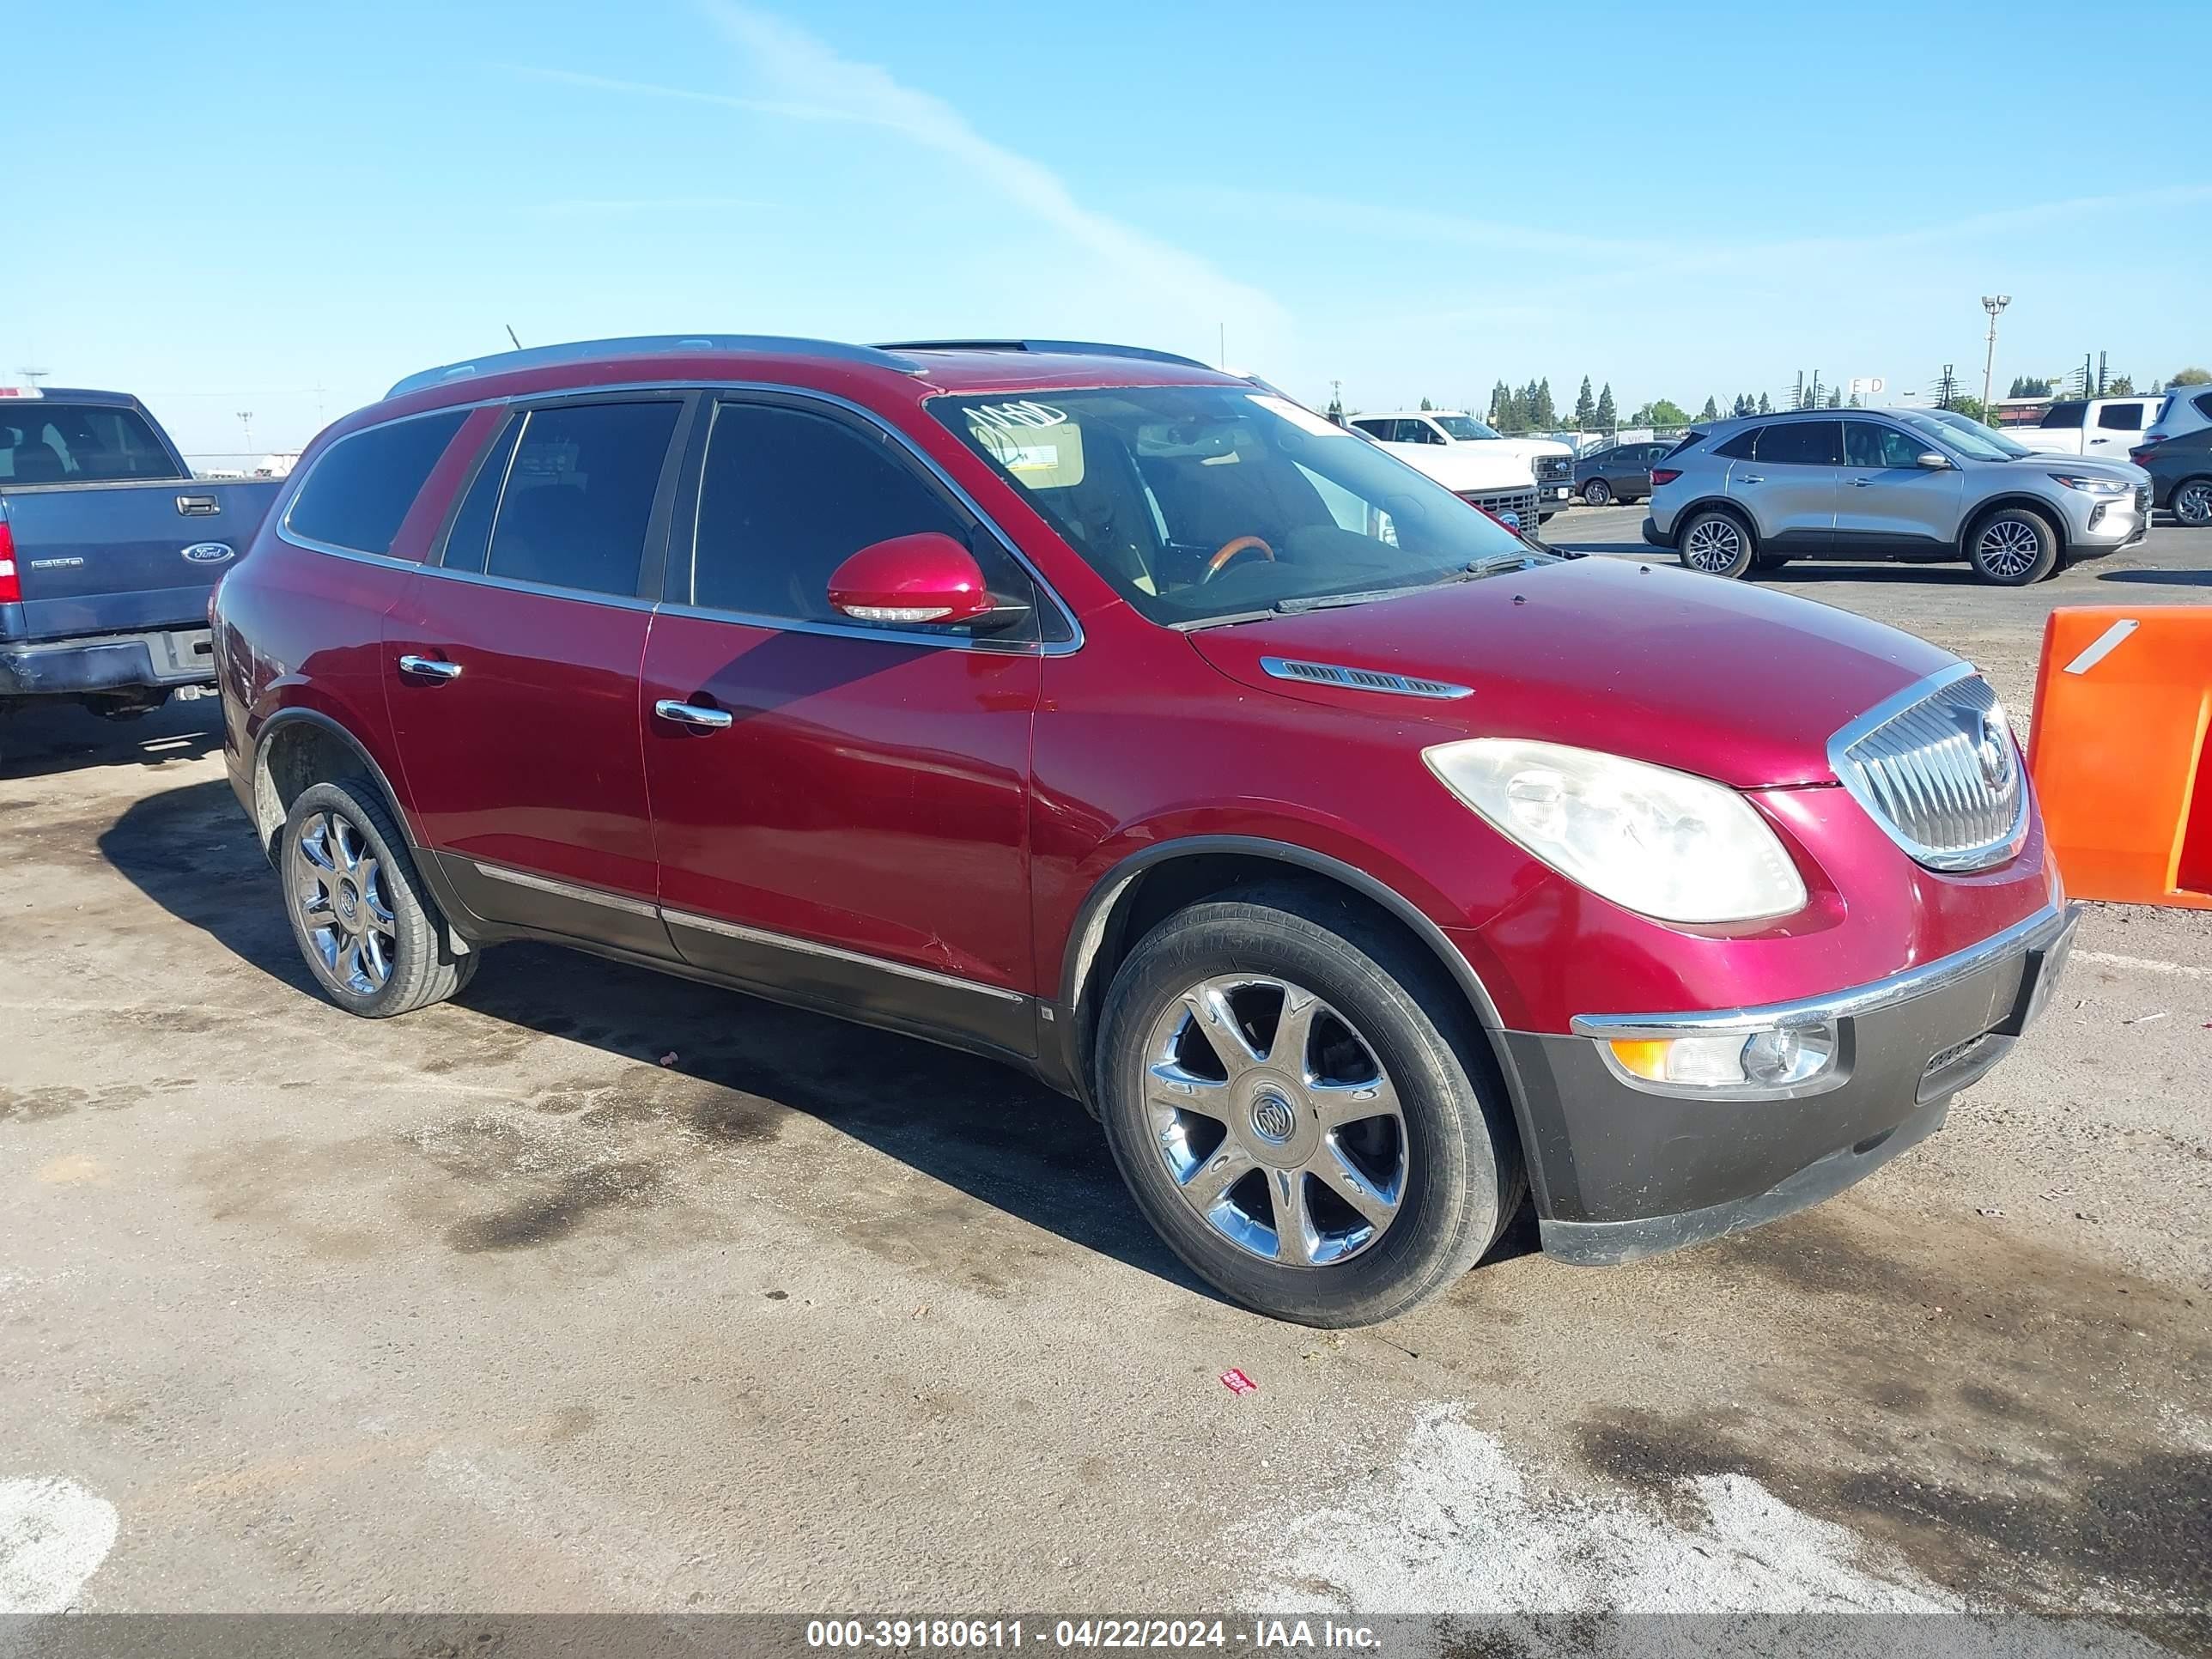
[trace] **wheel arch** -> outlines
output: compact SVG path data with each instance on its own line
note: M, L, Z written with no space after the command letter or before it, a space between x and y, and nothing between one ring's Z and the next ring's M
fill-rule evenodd
M338 720L320 709L293 705L273 713L257 732L252 771L252 814L264 855L276 864L277 840L293 801L313 783L354 776L365 778L379 793L395 822L416 872L431 896L447 949L457 957L469 953L477 921L448 884L436 859L425 854L401 799L383 766L360 739ZM474 926L465 929L457 919L469 919Z
M2050 526L2057 542L2057 556L2063 562L2069 552L2069 526L2063 512L2052 503L2030 492L2010 491L1975 505L1962 521L1956 544L1957 557L1971 560L1970 548L1972 539L1996 514L2013 507L2030 511Z
M1129 854L1100 877L1087 895L1065 942L1061 970L1050 1017L1060 1028L1055 1052L1068 1085L1096 1115L1091 1075L1105 990L1122 960L1154 925L1188 903L1244 886L1293 877L1334 888L1431 955L1458 989L1528 1140L1518 1089L1496 1035L1504 1025L1494 1000L1476 971L1435 921L1387 883L1344 861L1296 844L1249 836L1200 835L1159 842Z
M1755 552L1763 538L1753 516L1743 504L1724 495L1709 495L1686 504L1675 512L1670 539L1679 552L1688 525L1698 514L1708 511L1718 511L1736 520L1751 539Z

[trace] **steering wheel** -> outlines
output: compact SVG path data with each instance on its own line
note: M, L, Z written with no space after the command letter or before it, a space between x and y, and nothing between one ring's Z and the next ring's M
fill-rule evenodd
M1257 535L1243 535L1225 543L1208 558L1201 581L1209 581L1243 554L1255 551L1272 562L1275 556L1270 546Z

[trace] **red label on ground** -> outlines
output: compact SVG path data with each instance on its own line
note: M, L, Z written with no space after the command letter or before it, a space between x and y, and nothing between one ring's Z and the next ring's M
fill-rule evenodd
M1233 1393L1240 1395L1256 1390L1257 1384L1239 1369L1232 1369L1220 1374L1219 1381Z

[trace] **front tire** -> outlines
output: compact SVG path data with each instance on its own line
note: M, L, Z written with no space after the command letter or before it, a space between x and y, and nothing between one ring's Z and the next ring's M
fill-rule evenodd
M287 910L298 945L319 985L337 1006L363 1018L387 1018L450 998L474 975L477 954L455 957L445 949L442 921L421 884L404 842L374 786L361 778L313 784L295 799L283 827L280 861Z
M1609 485L1601 478L1594 477L1587 482L1582 493L1586 504L1594 507L1604 507L1611 502L1613 496Z
M2193 528L2212 526L2212 478L2190 478L2183 481L2173 492L2172 509L2177 522Z
M1968 561L1980 579L2001 586L2026 586L2051 575L2057 568L2059 551L2058 534L2049 521L2040 514L2025 507L2006 507L1978 522L1972 532L1966 551Z
M1097 1056L1097 1095L1114 1158L1145 1216L1191 1270L1235 1301L1277 1317L1312 1326L1351 1327L1389 1319L1439 1291L1471 1267L1496 1240L1522 1195L1520 1153L1494 1074L1482 1064L1458 988L1425 955L1340 899L1299 887L1276 887L1188 906L1146 935L1117 971L1107 996Z
M1700 573L1730 579L1741 578L1750 568L1757 551L1755 538L1747 526L1733 514L1717 509L1707 509L1693 514L1682 525L1678 536L1679 556L1684 567Z

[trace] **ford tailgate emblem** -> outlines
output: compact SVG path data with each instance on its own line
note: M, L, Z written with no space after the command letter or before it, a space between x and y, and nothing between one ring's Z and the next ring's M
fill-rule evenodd
M234 556L234 550L228 544L213 542L207 542L187 546L181 550L181 556L187 562L203 564L212 564L228 561Z

